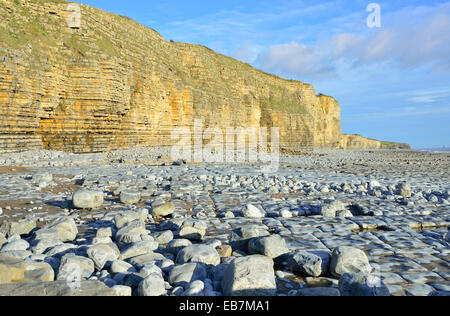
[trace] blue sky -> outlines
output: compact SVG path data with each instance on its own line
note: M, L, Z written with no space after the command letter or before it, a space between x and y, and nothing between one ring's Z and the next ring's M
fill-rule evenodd
M165 39L205 45L218 52L249 63L257 68L291 79L296 79L313 84L317 92L333 96L340 102L342 109L342 123L344 132L384 140L410 143L415 148L450 146L450 1L378 1L381 11L381 28L368 28L366 20L371 13L365 10L372 1L350 0L324 1L270 0L185 1L179 0L158 2L145 0L116 1L112 0L82 0L81 2L114 13L128 16L142 24L156 29Z

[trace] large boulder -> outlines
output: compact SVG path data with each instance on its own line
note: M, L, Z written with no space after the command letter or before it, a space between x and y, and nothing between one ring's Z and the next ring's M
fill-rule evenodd
M130 204L130 205L139 203L140 199L141 201L141 196L140 192L135 191L127 189L128 190L122 190L120 194L120 199L121 203L126 204Z
M409 198L412 196L411 189L411 185L407 182L401 182L397 184L396 189L396 194L405 198Z
M250 218L261 218L265 216L265 212L264 212L255 206L251 204L248 204L242 209L242 213L243 217Z
M272 258L276 258L280 256L289 252L289 250L284 239L278 235L273 235L266 237L254 238L249 241L248 250L250 254L260 254Z
M130 258L139 256L151 253L155 250L158 249L158 243L154 241L150 240L145 240L147 241L142 241L133 243L131 244L126 248L122 251L120 256L121 260L125 260Z
M238 250L242 251L247 252L249 248L248 247L249 241L253 238L268 236L271 234L262 226L258 225L246 225L232 230L230 237L230 245L234 250Z
M122 228L124 225L130 222L140 219L144 224L146 220L148 215L148 210L143 208L137 211L132 210L128 211L123 211L115 215L114 219L117 230L118 229Z
M54 281L55 275L53 268L49 264L45 262L40 262L26 261L26 269L24 277L24 282L30 283L39 282L50 282Z
M321 211L321 215L324 217L328 218L332 218L336 217L339 212L342 212L346 210L346 204L343 204L345 203L338 201L336 201L332 203L327 205L322 206Z
M0 254L0 284L4 284L16 282L23 282L25 274L26 269L26 265L24 261L19 259L13 258Z
M133 242L142 240L140 238L141 235L146 235L147 233L145 226L145 223L140 219L138 219L127 223L117 231L115 239L119 244L120 247L122 247ZM135 237L140 237L138 238Z
M1 233L6 236L10 237L16 235L29 235L32 231L32 230L36 228L36 221L34 217L29 216L16 222L8 221L4 221L0 228L0 233Z
M138 295L141 296L148 296L152 297L159 296L166 294L165 284L164 279L161 275L154 273L153 273L149 275L139 284L138 289Z
M346 273L356 273L371 274L372 268L369 262L368 258L364 252L356 248L346 246L342 246L337 248L332 252L331 257L330 270L333 275L337 277L340 277Z
M192 262L197 262L215 266L219 265L221 260L219 255L217 251L213 247L206 245L192 245L184 248L179 252L176 258L176 263L181 264Z
M374 275L370 275L359 273L355 274L347 273L340 278L339 283L339 289L342 297L343 296L390 296L390 293L387 287L382 281L380 277Z
M182 250L185 247L192 245L192 243L190 240L186 239L174 239L168 243L165 249L165 251L174 255L177 256L178 252Z
M293 256L289 258L288 262L288 266L290 271L299 273L304 274L308 276L317 277L324 275L328 272L330 263L330 253L323 251L307 251L301 250L296 252Z
M74 193L72 197L72 199L73 207L79 209L93 209L98 208L102 206L104 201L103 192L99 191L80 190L80 191Z
M95 269L94 263L91 259L84 257L78 256L71 254L66 254L62 259L58 270L56 279L59 281L63 280L70 282L78 282L84 279L88 278L94 273Z
M104 244L100 243L92 246L87 250L87 254L89 258L93 261L96 270L100 271L106 266L110 266L114 261L118 259L120 255L120 251L117 246L113 243L106 243Z
M226 296L274 296L276 293L277 287L276 285L272 259L261 255L251 255L253 256L241 257L233 260L229 265L226 271L222 282L223 292Z
M203 280L207 277L207 273L205 268L203 264L199 263L186 263L188 264L179 265L175 266L170 272L169 277L169 282L174 286L186 286L190 283L197 280Z
M155 217L165 217L170 215L173 214L173 213L175 209L175 205L172 203L165 203L165 204L154 206L152 205L151 215Z
M186 219L183 223L179 232L179 237L182 238L191 240L195 241L200 240L205 236L207 228L207 224L203 221L190 219Z
M78 233L77 227L73 218L64 216L56 219L42 228L34 232L34 240L43 239L57 239L63 242L74 241Z

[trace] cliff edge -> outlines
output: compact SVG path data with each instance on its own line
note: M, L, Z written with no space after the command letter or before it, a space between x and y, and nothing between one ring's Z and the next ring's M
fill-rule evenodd
M255 69L249 65L216 53L203 46L165 41L157 32L127 18L84 5L80 5L80 25L76 26L66 23L73 13L65 0L0 0L0 114L2 118L0 125L0 152L5 152L35 149L52 149L78 153L97 152L134 146L168 146L172 144L171 133L174 127L192 127L195 118L202 118L206 126L241 127L280 126L280 145L281 149L296 150L307 148L383 148L382 142L342 134L339 104L334 98L317 94L312 86L302 82L285 80Z

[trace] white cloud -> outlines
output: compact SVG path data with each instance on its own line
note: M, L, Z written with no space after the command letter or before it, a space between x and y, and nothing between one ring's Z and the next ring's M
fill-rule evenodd
M337 34L325 40L309 45L296 42L271 46L258 57L259 66L265 70L284 75L294 74L300 77L307 76L314 78L325 76L336 76L335 70L344 65L345 69L339 71L380 63L388 64L401 70L412 69L427 66L432 71L450 72L450 2L436 7L429 7L407 8L388 14L384 18L387 26L380 29L372 30L365 29L364 32L354 33L349 32Z

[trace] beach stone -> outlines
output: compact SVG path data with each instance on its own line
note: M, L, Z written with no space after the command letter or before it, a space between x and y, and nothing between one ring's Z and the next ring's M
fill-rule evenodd
M259 255L251 255L253 256L242 257L235 259L229 264L222 281L223 290L224 296L275 296L277 288L275 280L275 276L273 266L273 260L267 257Z
M64 280L70 282L78 282L84 279L88 278L94 273L95 269L94 262L90 259L85 257L77 256L72 254L68 254L63 256L61 260L60 266L58 270L56 280Z
M336 213L339 211L344 211L346 206L343 202L337 201L327 205L322 206L321 211L321 215L326 218L332 218L336 217Z
M260 254L272 258L276 258L280 256L289 252L285 240L281 236L277 235L274 235L266 237L254 238L250 240L248 246L248 250L250 254Z
M185 247L192 245L192 243L190 240L186 239L174 239L168 243L165 249L165 251L170 253L176 256L180 250L181 250Z
M172 270L170 271L169 276L169 283L174 286L181 286L185 287L190 283L197 280L204 280L207 276L207 272L203 264L199 263L186 263L186 264L174 266Z
M112 263L109 270L110 274L114 275L117 274L122 273L126 273L137 272L133 265L132 265L129 263L122 260L116 260L112 262Z
M37 240L33 240L31 250L34 254L42 254L58 245L62 245L64 243L58 239L41 239Z
M140 219L143 222L145 222L146 218L142 218L142 214L136 211L123 211L115 215L114 220L116 228L119 229L123 227L126 224Z
M24 282L28 283L41 282L50 282L54 281L55 275L53 268L47 263L43 262L30 262L26 261L26 268L24 276Z
M397 184L396 190L396 194L405 198L410 198L412 194L411 193L411 185L407 182L401 182Z
M155 264L150 264L146 265L140 269L139 273L143 275L148 276L152 274L157 274L161 276L163 276L163 273L160 267L159 267Z
M74 193L72 197L72 200L74 208L81 209L93 209L98 208L102 206L104 201L103 192L99 191L93 191L81 190L79 191Z
M271 234L267 230L262 227L258 225L245 225L238 228L232 230L230 237L230 245L234 250L238 250L246 252L248 251L248 247L249 241L253 238L268 236Z
M44 182L48 184L52 182L53 180L53 176L51 173L45 172L43 173L38 173L34 175L33 175L32 179L35 184L38 184Z
M96 270L101 271L106 265L110 266L114 261L118 259L120 255L120 251L117 246L117 245L113 243L107 244L97 244L92 246L87 250L87 254L89 258L93 261Z
M139 203L140 199L141 201L141 196L140 192L135 191L127 189L128 190L122 190L120 194L120 202L124 204L129 204L131 205Z
M216 266L220 264L220 257L217 251L213 247L205 245L192 245L184 248L178 253L176 259L176 263L181 264L192 262L197 262L206 264Z
M28 250L29 246L30 247L29 243L25 240L21 239L17 240L15 240L4 244L0 251L0 252L13 251L23 251Z
M389 290L379 277L374 275L370 275L359 273L354 274L352 273L346 273L339 279L339 290L342 296L390 296Z
M16 222L10 221L4 221L3 223L0 227L0 233L4 235L5 237L9 237L15 235L29 235L36 227L36 219L33 217L27 217L25 218L20 220Z
M153 207L152 205L151 215L154 217L165 217L173 214L173 213L175 209L175 205L172 203L167 203Z
M335 277L340 277L346 273L356 273L371 274L372 268L366 255L364 252L356 248L345 246L335 248L331 255L330 271Z
M186 219L183 223L181 228L179 232L179 237L182 238L191 240L196 241L202 240L206 233L207 226L205 222L197 220L190 219Z
M328 252L320 251L306 251L300 250L295 253L288 261L288 266L290 271L295 272L299 272L305 274L309 276L318 277L324 275L328 272L330 263L330 255Z
M247 204L246 207L243 208L242 213L243 217L250 218L261 218L265 216L265 213L255 206L251 204Z
M165 231L153 233L151 235L154 239L159 245L166 245L171 241L173 240L174 236L172 231L170 230L165 230Z
M23 282L24 280L26 269L26 265L24 261L16 258L9 257L3 254L0 254L0 284Z
M167 260L162 254L153 252L149 253L135 257L128 259L128 262L138 269L142 269L145 265L153 264Z
M136 236L138 236L139 241L141 240L140 235L146 235L147 233L146 229L145 228L145 223L140 219L138 219L127 223L117 231L115 239L119 244L120 247L122 247L135 241L136 241Z
M35 240L40 239L57 239L63 242L74 241L78 233L77 227L73 218L63 216L56 219L52 222L46 225L42 228L34 232L33 236Z
M56 243L58 241L53 241L56 245L44 253L48 257L52 257L61 258L65 255L71 253L76 253L76 251L78 247L76 245L72 244L68 244Z
M136 242L131 244L125 249L121 252L120 256L121 260L125 260L130 258L139 256L151 253L155 250L158 249L158 243L154 241L150 240L146 241L144 241Z
M163 277L159 274L153 273L148 276L139 284L138 289L138 295L141 296L148 296L152 297L165 295L166 293L165 285Z

